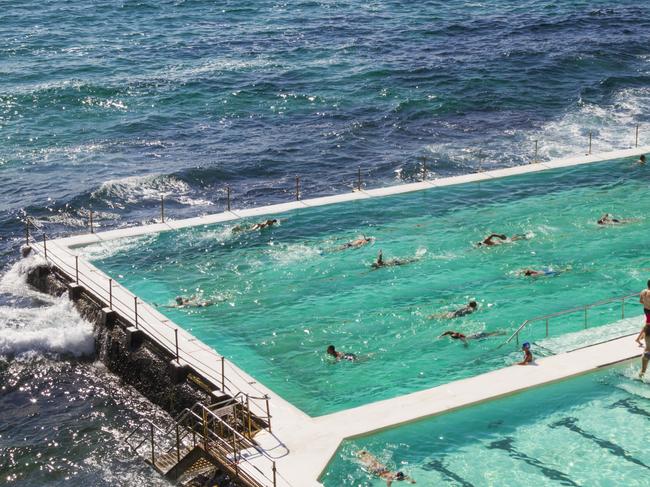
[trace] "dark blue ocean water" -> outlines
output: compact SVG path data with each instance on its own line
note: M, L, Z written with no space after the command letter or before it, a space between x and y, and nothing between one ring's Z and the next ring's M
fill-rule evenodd
M93 209L97 225L106 228L136 224L156 217L159 197L165 194L168 216L184 217L223 209L226 184L231 186L235 207L289 200L296 175L300 175L304 197L349 191L360 167L368 187L415 179L423 160L434 174L445 175L529 162L537 139L540 159L585 152L589 132L593 131L594 151L630 147L637 122L642 144L650 141L650 5L633 1L357 1L236 2L192 1L96 1L0 1L0 265L4 268L0 294L0 355L7 357L0 365L0 479L13 485L62 484L66 476L83 475L82 484L147 484L156 478L125 455L106 469L111 450L76 444L72 434L82 428L89 436L88 444L118 445L136 417L123 393L115 400L110 378L99 368L56 354L87 351L89 336L72 312L59 303L40 299L21 287L18 269L9 270L17 259L25 214L32 215L41 230L55 236L84 231L89 207ZM43 453L52 426L70 430ZM70 407L69 398L82 398L90 382L95 392L77 408ZM40 407L36 415L3 413L30 404ZM139 473L129 481L122 480L133 468ZM107 408L101 419L93 414L97 407ZM48 468L45 456L62 460Z

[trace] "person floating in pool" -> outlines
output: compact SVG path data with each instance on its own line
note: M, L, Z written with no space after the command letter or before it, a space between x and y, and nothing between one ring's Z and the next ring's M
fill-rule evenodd
M235 233L246 231L253 231L262 230L266 228L269 228L279 223L279 220L275 219L268 219L267 221L261 222L248 226L244 226L238 225L232 228L232 232Z
M400 471L394 472L389 469L383 464L373 455L366 450L361 450L357 452L357 457L364 468L370 473L387 481L387 487L391 486L393 481L404 481L415 484L415 480Z
M334 345L328 345L326 352L329 356L335 357L336 361L345 360L353 362L357 361L357 358L355 354L349 353L340 352L336 350Z
M213 305L215 301L209 300L204 300L197 296L186 297L180 296L175 297L175 305L165 306L167 308L177 308L200 307L207 307Z
M428 317L430 319L452 319L468 315L476 311L478 308L477 301L471 300L467 305L454 311L443 313L433 314Z
M545 268L541 270L529 269L524 269L519 272L520 275L528 277L554 276L559 274L562 271L558 271L551 268Z
M530 349L530 343L525 341L522 345L522 351L524 355L523 360L520 362L516 364L518 365L530 365L533 361L534 360L533 355Z
M355 249L363 246L372 242L375 239L372 237L366 237L365 235L361 235L356 239L348 242L344 244L337 248L337 250Z
M478 246L495 246L519 240L524 240L528 239L528 236L524 234L519 234L508 237L504 234L492 234L476 244Z
M418 261L421 258L418 256L407 258L396 258L388 260L383 260L383 253L380 248L376 261L371 265L374 269L378 269L384 267L388 267L404 265Z
M505 334L505 333L501 331L485 332L481 332L477 333L467 336L459 332L451 330L447 330L438 337L440 338L448 336L453 340L461 340L466 347L468 344L468 340L481 340L490 337L497 336L501 336Z

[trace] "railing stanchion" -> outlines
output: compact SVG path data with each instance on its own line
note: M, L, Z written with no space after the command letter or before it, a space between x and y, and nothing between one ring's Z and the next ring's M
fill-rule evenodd
M248 420L248 433L249 439L252 438L252 422L250 408L250 399L249 394L246 394L246 404Z
M592 151L592 131L590 131L589 134L589 144L588 155L591 155Z
M75 274L76 284L79 285L79 258L76 254L75 259Z
M176 434L176 450L177 456L176 454L177 459L177 463L181 462L180 461L180 444L179 427L178 422L175 426Z
M361 168L359 165L357 173L357 190L360 191L361 191L362 182L361 181Z
M587 322L588 318L587 317L587 313L588 309L587 306L585 306L584 311L584 327L586 330L587 326Z
M163 223L165 223L164 203L164 195L161 195L160 200L161 221Z
M297 176L295 178L296 187L295 191L296 201L299 201L300 199L300 178L301 177Z
M221 378L222 392L225 392L225 357L223 356L221 356Z
M152 466L155 466L154 437L154 427L153 423L150 423L150 431L151 439L150 437L151 445L151 458Z
M427 177L427 171L426 160L426 156L423 156L422 159L422 180L425 181L426 181Z
M273 487L276 487L277 483L277 478L276 480L277 474L276 463L277 462L273 461L272 469L273 475Z
M174 331L175 335L175 339L176 355L176 360L178 364L180 364L179 357L179 353L178 334L178 329L177 327Z
M30 237L29 230L29 217L26 217L25 224L25 234L26 246L29 246L29 235Z
M46 235L44 232L43 237L43 242L44 256L46 260L47 258L47 246L46 239Z
M622 303L621 310L621 319L624 319L625 317L625 297L623 297L622 300L621 305Z
M229 185L226 186L227 196L227 211L230 211L231 209L231 190Z
M93 232L94 234L93 221L93 212L91 208L89 211L89 225L91 235Z
M137 296L134 296L134 308L135 320L135 324L136 330L138 327L138 300Z
M535 150L534 163L538 163L538 140L535 140Z
M636 124L635 137L635 147L638 147L639 131L639 124Z
M271 426L271 419L270 410L269 397L266 393L265 395L266 409L267 415L267 419L268 429L270 433L272 431Z
M109 307L112 311L113 306L112 305L112 282L113 282L112 278L109 278Z

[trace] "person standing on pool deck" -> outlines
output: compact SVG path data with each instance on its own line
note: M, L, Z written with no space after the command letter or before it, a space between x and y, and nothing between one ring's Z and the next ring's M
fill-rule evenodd
M524 357L522 361L517 364L518 365L528 365L532 363L533 361L533 356L531 351L530 350L530 343L528 342L524 342L522 346L522 350L524 354Z
M636 338L636 342L642 347L644 347L640 340L644 339L645 343L645 347L644 352L642 356L642 363L641 370L639 376L641 378L644 376L648 366L648 362L650 361L650 324L646 323L644 327Z

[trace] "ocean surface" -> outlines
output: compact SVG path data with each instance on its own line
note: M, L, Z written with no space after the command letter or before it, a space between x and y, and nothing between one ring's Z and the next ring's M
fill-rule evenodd
M242 207L288 200L297 174L305 197L349 191L361 166L364 185L371 187L416 179L424 160L431 174L448 175L530 162L538 139L540 159L586 152L591 130L594 152L634 145L636 123L640 125L640 143L650 143L650 5L632 1L340 2L246 2L170 1L61 2L47 1L0 2L0 267L0 481L13 485L91 485L149 485L162 482L138 460L131 459L121 442L139 418L157 411L93 362L91 330L66 304L26 290L17 260L27 214L34 218L39 230L53 237L85 231L89 208L93 209L97 226L111 228L138 224L156 218L160 194L165 196L168 217L180 218L223 209L226 184L232 187L233 205Z

